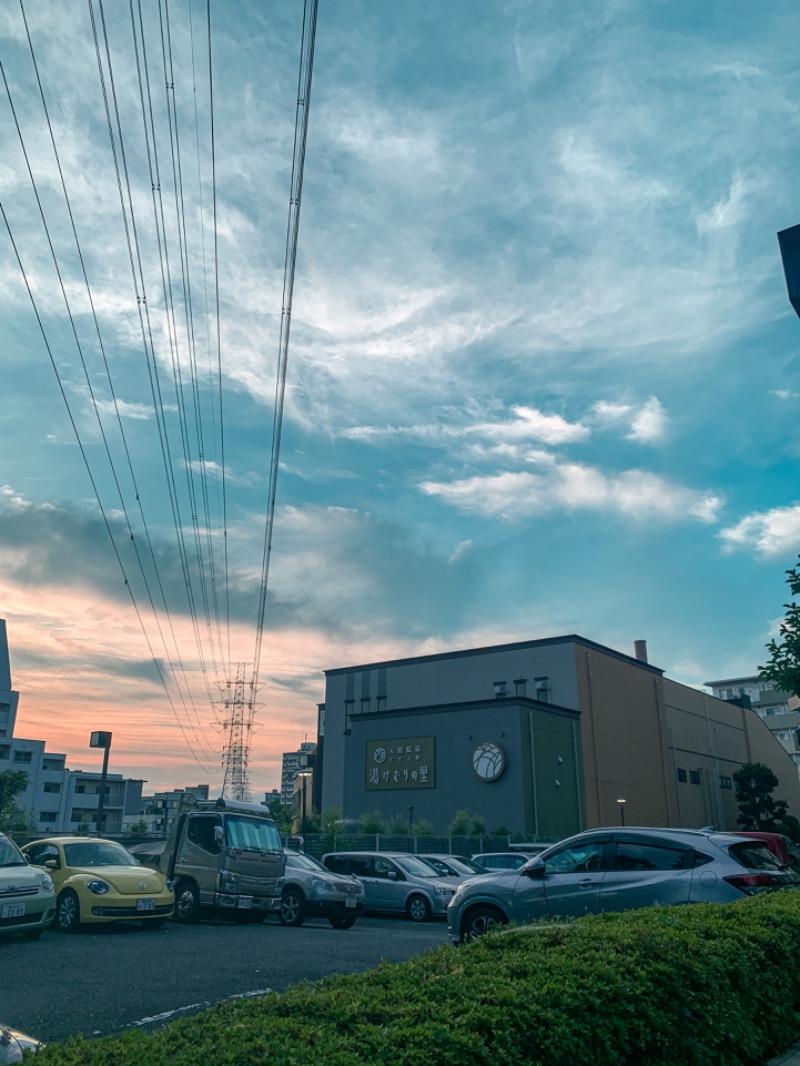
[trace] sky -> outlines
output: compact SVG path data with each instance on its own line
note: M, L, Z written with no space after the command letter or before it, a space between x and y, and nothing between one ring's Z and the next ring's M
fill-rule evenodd
M263 598L286 255L304 4L211 0L211 80L206 2L0 1L0 616L7 620L13 687L21 693L16 735L43 738L75 768L94 768L89 731L112 729L111 771L146 779L145 792L206 782L219 794L226 705L234 678L259 682L249 769L254 795L280 785L280 754L314 738L327 668L574 633L629 654L643 638L652 663L688 686L756 672L784 611L785 573L800 552L799 438L800 324L788 301L776 233L800 222L799 6L792 0L670 0L319 2L268 578Z

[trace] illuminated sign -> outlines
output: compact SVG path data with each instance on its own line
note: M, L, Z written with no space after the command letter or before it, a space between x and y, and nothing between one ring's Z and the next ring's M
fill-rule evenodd
M401 738L390 740L368 741L366 747L365 774L365 786L366 790L381 791L397 789L435 788L435 737L422 737Z

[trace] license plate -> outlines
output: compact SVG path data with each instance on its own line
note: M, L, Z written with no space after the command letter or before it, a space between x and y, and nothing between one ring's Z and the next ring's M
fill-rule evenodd
M155 898L148 898L146 899L141 899L137 900L137 911L142 912L155 911Z
M239 909L251 909L252 907L253 901L252 897L243 896L239 897L237 905Z
M348 897L345 901L345 908L351 908L356 909L356 899L352 897Z
M23 916L25 913L25 904L23 903L3 904L1 918L13 918Z

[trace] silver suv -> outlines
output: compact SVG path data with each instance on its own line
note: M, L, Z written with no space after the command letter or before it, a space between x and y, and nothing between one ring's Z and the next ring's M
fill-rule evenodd
M404 914L413 921L422 922L434 917L444 917L448 903L452 897L457 883L456 879L437 875L433 868L412 854L375 852L338 852L324 855L322 861L329 870L339 874L355 876L364 885L366 909L370 911Z
M286 867L279 914L279 920L283 925L300 926L308 916L327 918L333 927L339 929L350 929L365 908L365 895L363 886L356 878L334 875L317 860L305 854L285 849Z
M38 938L47 926L51 924L55 914L55 894L52 880L46 870L29 865L17 845L6 836L0 832L0 933L19 933L29 939Z
M556 844L518 869L501 870L469 879L459 886L447 910L449 938L456 944L472 939L496 925L511 922L529 922L542 918L559 919L609 911L619 911L651 905L732 901L764 890L800 885L800 875L784 865L759 840L721 833L686 830L629 827L620 830L605 828L586 831Z

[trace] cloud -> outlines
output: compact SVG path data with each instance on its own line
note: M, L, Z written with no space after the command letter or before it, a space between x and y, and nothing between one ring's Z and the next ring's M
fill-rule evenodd
M629 435L629 439L644 443L653 443L664 438L666 427L666 413L657 398L652 397L637 413L633 418Z
M446 483L429 481L419 485L423 493L438 497L462 511L514 521L551 513L589 511L613 513L638 521L676 522L691 518L707 523L715 522L723 502L719 497L673 484L647 471L629 470L615 476L607 476L599 468L572 463L560 463L553 460L546 473L509 472L491 476L478 476Z
M562 416L544 413L528 406L517 405L511 408L514 419L503 422L479 422L468 428L467 433L485 437L490 441L504 442L537 441L551 445L557 445L586 440L591 432L586 426L566 421Z
M699 216L696 223L699 233L732 227L740 224L746 218L745 207L745 200L748 189L748 184L740 173L736 173L731 180L727 196L716 203L706 212Z
M599 401L592 406L592 414L599 425L605 427L624 425L629 426L629 431L626 435L629 440L648 444L658 442L664 438L667 425L667 415L660 401L655 397L651 397L648 401L638 407L630 403L607 401Z
M746 549L761 557L775 557L800 549L800 503L791 506L774 508L767 511L748 515L735 525L722 529L718 535L723 542L723 551L730 552Z

